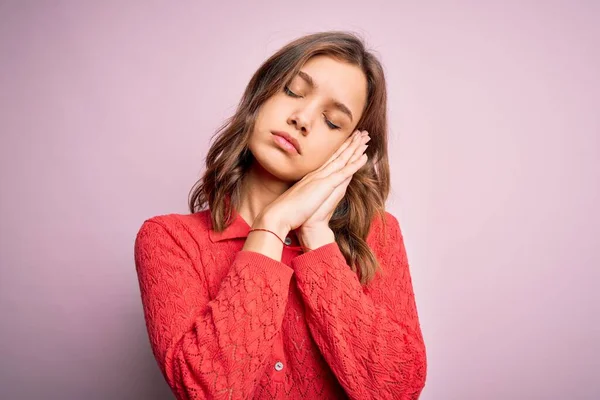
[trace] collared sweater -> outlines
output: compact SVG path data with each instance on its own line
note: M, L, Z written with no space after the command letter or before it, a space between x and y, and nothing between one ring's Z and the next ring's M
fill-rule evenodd
M153 217L143 223L136 237L134 253L143 309L152 351L167 382L177 399L417 399L426 383L426 351L420 326L402 233L397 219L387 211L385 221L374 218L366 241L382 268L368 284L362 286L335 241L304 253L298 249L299 243L294 230L286 238L280 262L260 253L241 249L251 228L235 209L233 222L222 232L213 231L209 209L191 214L172 214Z

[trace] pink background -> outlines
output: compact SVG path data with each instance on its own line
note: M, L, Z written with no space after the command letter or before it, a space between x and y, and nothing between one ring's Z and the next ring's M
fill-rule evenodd
M361 33L380 56L388 74L393 195L388 205L403 227L428 355L428 381L422 399L600 399L600 301L597 287L600 281L600 83L600 4L594 1L482 2L293 2L114 2L47 1L5 1L0 4L0 159L1 173L0 266L1 348L0 399L162 399L171 397L148 346L132 255L134 236L144 219L157 214L186 211L187 193L201 171L211 133L232 113L252 73L266 57L288 41L308 32L341 28Z

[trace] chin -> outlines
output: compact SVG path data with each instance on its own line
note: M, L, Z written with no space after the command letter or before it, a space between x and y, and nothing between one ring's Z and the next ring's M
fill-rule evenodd
M254 156L255 162L254 168L255 166L279 180L288 182L300 180L302 178L298 176L298 168L293 165L289 158L284 154L273 154L276 153L281 153L274 149L274 151L263 152Z

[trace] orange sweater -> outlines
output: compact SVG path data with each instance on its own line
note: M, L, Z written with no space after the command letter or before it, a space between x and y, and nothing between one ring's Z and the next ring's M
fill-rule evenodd
M426 375L426 352L420 327L402 234L397 219L386 211L386 225L374 219L367 241L384 271L363 287L335 242L304 253L291 247L300 245L294 232L289 232L280 262L257 252L241 250L250 227L236 211L233 223L221 233L213 231L209 210L187 215L175 214L154 217L145 221L138 233L135 245L135 260L150 343L162 373L178 399L397 399L417 399L424 386Z

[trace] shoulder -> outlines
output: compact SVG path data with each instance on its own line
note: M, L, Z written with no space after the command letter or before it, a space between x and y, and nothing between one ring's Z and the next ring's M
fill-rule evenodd
M367 242L377 259L384 263L395 253L403 250L403 238L398 219L395 215L390 212L386 211L382 215L378 214L373 218L367 240Z
M174 213L154 216L145 220L142 225L142 229L145 226L154 224L162 226L165 230L174 232L181 231L186 231L193 230L195 234L201 233L208 230L210 226L210 215L208 210L204 210L199 212L191 214L184 214Z
M384 211L383 217L376 215L373 219L370 231L374 234L378 241L386 241L389 239L396 240L402 237L399 220L395 215L388 211Z
M200 250L208 240L208 232L211 226L209 210L204 210L199 212L191 214L182 214L174 213L154 216L145 220L142 224L137 233L135 241L136 250L143 248L159 246L177 246L181 248L191 257L195 257Z

